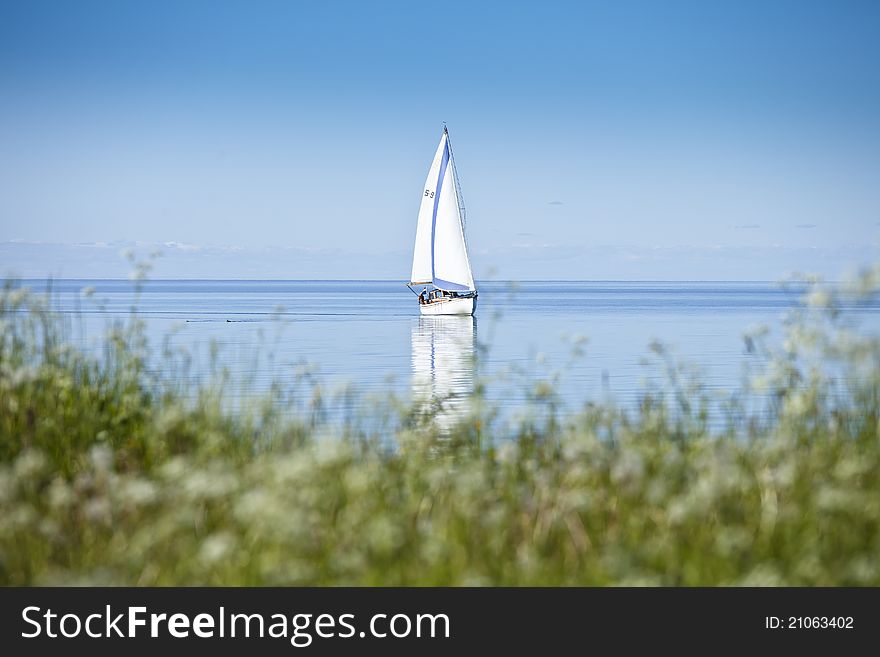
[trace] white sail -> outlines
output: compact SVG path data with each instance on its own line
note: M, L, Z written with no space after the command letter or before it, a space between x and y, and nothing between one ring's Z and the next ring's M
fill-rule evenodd
M432 236L436 189L440 167L446 150L447 140L444 132L429 171L423 190L419 212L410 284L423 284L432 282L433 276L433 253Z
M456 186L455 164L452 158L446 131L442 136L423 191L418 223L411 278L411 283L417 284L431 282L434 286L447 291L468 292L476 290L468 258Z
M445 290L456 291L471 291L475 289L467 253L455 182L454 162L450 159L438 193L440 197L434 223L434 270L433 281L435 286Z

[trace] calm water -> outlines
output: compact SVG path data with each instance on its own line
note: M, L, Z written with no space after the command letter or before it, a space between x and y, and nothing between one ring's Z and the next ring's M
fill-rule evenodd
M194 368L208 369L207 343L217 341L220 362L259 390L274 380L292 382L308 368L330 390L348 383L365 396L386 394L390 387L402 395L466 397L478 376L487 375L493 382L489 395L510 410L522 404L525 379L559 376L564 404L573 408L585 400L610 397L627 404L637 397L645 379L657 372L644 364L652 339L671 345L680 356L700 364L708 387L736 387L746 360L741 336L746 328L765 323L778 335L784 313L796 304L797 294L772 283L727 283L549 282L481 284L477 317L419 318L416 297L398 282L298 281L150 281L136 298L130 281L61 280L53 283L58 306L72 317L77 339L94 344L109 319L125 316L135 303L156 346L170 333L172 346L194 351ZM872 331L880 325L880 308L860 308L859 319ZM572 353L580 337L587 338L578 357ZM479 372L474 372L474 350L481 351ZM96 290L88 300L81 293L87 286ZM28 281L36 290L46 287L44 282Z

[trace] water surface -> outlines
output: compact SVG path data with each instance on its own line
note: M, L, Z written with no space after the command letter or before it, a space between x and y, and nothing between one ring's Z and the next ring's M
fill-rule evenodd
M147 281L138 292L131 281L91 280L62 280L52 282L57 307L74 319L75 332L84 343L95 343L109 321L127 316L134 305L146 324L148 336L155 346L171 334L169 345L194 352L194 369L208 369L207 343L217 343L217 360L235 376L248 380L248 387L258 390L277 380L291 383L307 371L331 390L347 383L367 398L386 395L391 389L402 396L466 396L480 375L492 381L489 396L509 411L522 405L528 379L557 377L563 404L573 409L585 401L610 397L631 404L643 390L644 379L657 373L644 365L652 340L671 345L680 357L700 365L707 388L735 388L740 382L746 357L742 337L747 328L765 324L773 329L777 340L783 315L797 304L798 292L773 283L713 282L541 282L481 284L476 318L419 318L416 297L402 283L382 281ZM858 317L872 331L880 325L877 306L859 308ZM25 281L37 290L45 288L45 282ZM83 296L85 287L95 290L90 299ZM480 355L476 370L474 354Z

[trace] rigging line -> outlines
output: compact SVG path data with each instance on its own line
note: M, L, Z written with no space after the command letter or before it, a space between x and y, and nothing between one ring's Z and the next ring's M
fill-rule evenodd
M453 162L453 173L461 219L464 228L466 229L466 209L461 191L461 187L459 177L457 171L457 167L454 162L454 154L448 132L448 131L444 122L444 131L446 132L447 142L450 152L450 158Z
M453 165L453 171L457 196L459 200L459 208L462 230L462 234L465 244L466 249L470 254L470 248L467 236L467 228L466 211L461 194L461 189L456 167Z

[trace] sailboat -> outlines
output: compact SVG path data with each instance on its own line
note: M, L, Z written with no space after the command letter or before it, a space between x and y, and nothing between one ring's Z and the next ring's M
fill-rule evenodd
M422 196L418 219L412 268L409 286L419 297L420 315L473 315L476 309L477 293L468 257L465 233L464 211L447 128L445 126L426 180ZM420 292L416 292L415 286L424 286Z

